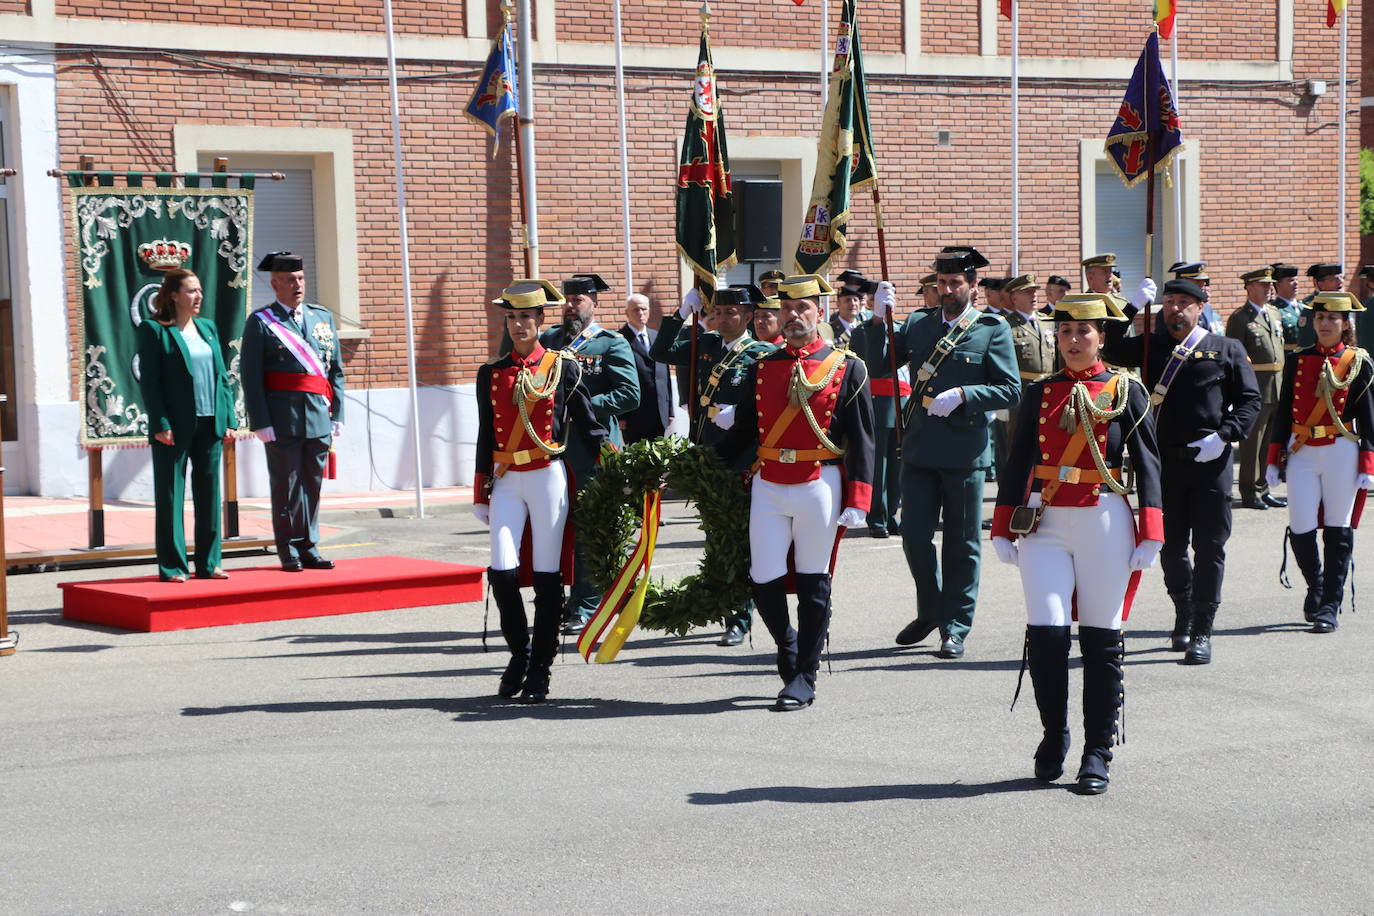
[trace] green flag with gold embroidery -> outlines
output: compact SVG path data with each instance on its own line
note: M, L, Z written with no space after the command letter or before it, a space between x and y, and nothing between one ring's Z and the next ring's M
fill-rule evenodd
M703 21L693 95L682 143L676 195L676 234L678 251L698 277L715 285L717 275L735 263L734 212L725 128L709 45L708 28Z

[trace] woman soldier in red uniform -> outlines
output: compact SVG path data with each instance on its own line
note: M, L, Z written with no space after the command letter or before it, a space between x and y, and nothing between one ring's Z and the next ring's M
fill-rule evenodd
M1028 616L1026 656L1044 733L1033 759L1036 778L1047 782L1060 778L1070 743L1068 725L1068 673L1071 621L1077 618L1084 675L1083 714L1085 744L1074 792L1097 795L1107 790L1118 716L1124 698L1122 629L1141 570L1153 566L1163 542L1159 461L1148 397L1143 387L1123 372L1106 370L1099 357L1107 321L1127 320L1113 300L1105 294L1065 295L1055 305L1056 341L1066 369L1028 386L1024 393L999 488L991 538L1000 560L1020 567ZM1139 520L1133 518L1120 472L1127 447L1135 466Z
M1354 532L1366 492L1374 483L1374 368L1366 351L1354 346L1353 313L1364 311L1358 300L1346 291L1320 293L1309 303L1317 344L1298 351L1286 361L1282 387L1271 430L1266 475L1271 487L1278 482L1281 457L1288 452L1289 527L1286 536L1308 587L1303 612L1314 633L1331 633L1336 627L1353 548ZM1323 527L1324 563L1317 546L1317 527Z
M521 693L521 702L538 703L547 696L552 662L557 652L563 601L564 536L571 505L569 477L561 457L571 428L595 455L609 435L594 415L584 387L578 362L561 351L545 349L537 340L546 305L562 305L564 298L547 280L522 280L507 288L494 303L506 309L505 324L513 350L481 366L476 377L478 424L473 514L491 530L490 594L497 604L502 632L512 657L500 680L498 695L509 698ZM532 560L535 611L532 643L520 589L521 553L528 553ZM522 543L528 530L530 543Z

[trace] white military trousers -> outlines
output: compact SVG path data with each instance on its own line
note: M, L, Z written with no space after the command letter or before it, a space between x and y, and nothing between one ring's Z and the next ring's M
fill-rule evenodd
M564 531L569 516L570 500L564 461L558 460L543 468L521 471L512 469L495 480L490 499L489 518L491 542L491 568L497 570L516 569L519 565L521 543L527 519L531 527L533 570L537 572L559 572Z
M1130 576L1130 559L1135 546L1135 530L1131 510L1124 497L1113 493L1102 493L1096 506L1084 507L1049 506L1045 511L1035 533L1019 538L1019 566L1030 626L1071 626L1075 600L1080 625L1113 630L1121 628L1125 597Z
M751 486L750 523L751 577L757 583L770 582L787 574L787 550L794 548L795 571L804 574L827 574L841 511L842 488L840 468L833 465L824 465L818 479L798 484L769 483L756 473Z
M1319 508L1326 527L1349 527L1357 494L1356 481L1358 474L1359 449L1356 443L1342 437L1329 444L1318 446L1307 445L1289 457L1287 473L1289 524L1292 533L1303 534L1317 529Z

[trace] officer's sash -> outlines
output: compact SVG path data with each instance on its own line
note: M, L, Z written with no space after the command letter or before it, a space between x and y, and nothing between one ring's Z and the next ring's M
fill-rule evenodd
M975 322L980 312L970 304L937 344L930 355L917 371L913 393L921 392L938 370L942 363L955 348Z
M1164 370L1151 395L1151 409L1157 411L1164 400L1179 371L1196 349L1208 332L1198 324L1183 341L1176 345Z
M298 361L307 374L322 377L326 377L326 371L318 356L302 336L289 330L277 314L274 305L259 310L258 314L265 325Z
M705 407L710 404L724 377L725 373L735 368L740 358L755 341L749 334L745 333L730 346L724 356L713 367L704 385L699 400L700 406Z
M601 329L599 325L594 323L585 328L564 347L563 349L575 354L579 352Z

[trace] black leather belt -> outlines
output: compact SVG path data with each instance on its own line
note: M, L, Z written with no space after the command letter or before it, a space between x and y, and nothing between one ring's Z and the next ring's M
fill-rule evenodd
M1199 451L1196 447L1175 447L1161 446L1159 450L1161 457L1165 459L1190 462L1194 461Z

